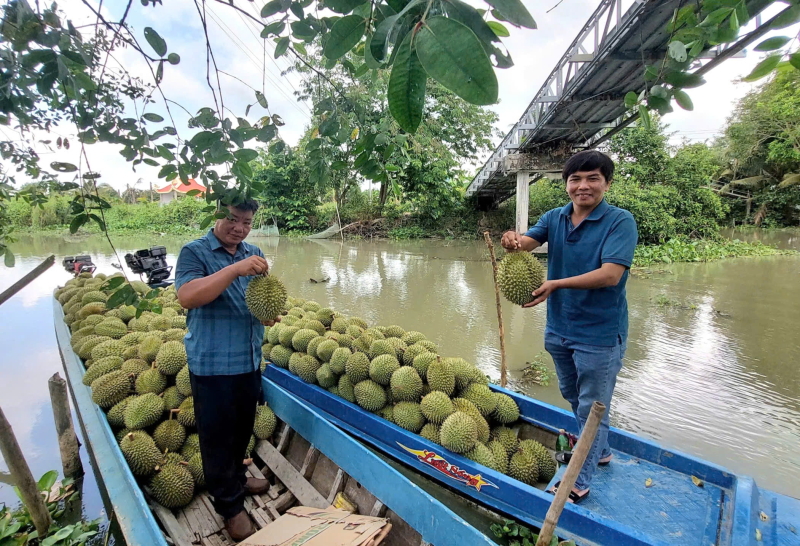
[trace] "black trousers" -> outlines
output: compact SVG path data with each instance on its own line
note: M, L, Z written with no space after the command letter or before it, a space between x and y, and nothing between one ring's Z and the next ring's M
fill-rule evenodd
M207 489L213 498L216 511L225 519L233 517L242 510L245 496L246 468L243 464L246 449L253 430L257 404L261 397L261 371L257 369L250 373L224 376L201 376L190 374L195 416Z

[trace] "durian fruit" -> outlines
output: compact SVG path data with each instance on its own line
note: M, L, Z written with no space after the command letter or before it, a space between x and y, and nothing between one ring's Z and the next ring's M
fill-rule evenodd
M387 337L385 341L391 345L395 352L395 355L399 362L403 360L403 356L408 347L399 337Z
M312 384L316 383L316 375L321 366L321 364L318 359L301 353L296 353L294 354L302 355L299 362L296 367L296 374L304 381Z
M364 380L369 379L370 361L366 354L358 352L349 356L345 366L345 372L351 383L355 385Z
M368 327L368 323L362 318L358 317L350 317L348 320L348 324L358 327L365 331Z
M532 293L540 287L546 278L546 271L541 262L529 252L522 251L505 254L497 268L497 281L501 292L508 301L517 305L524 305L534 300Z
M348 325L347 321L343 318L334 318L330 326L330 330L344 335L347 331Z
M305 313L304 312L302 308L298 307L294 307L289 310L288 315L297 317L298 319L303 317Z
M107 318L95 326L95 334L111 337L117 339L121 338L126 335L128 331L127 326L120 318Z
M533 455L536 459L539 472L538 477L539 481L549 482L555 474L557 470L556 462L548 450L542 444L535 440L531 439L521 440L519 444L518 450L527 452Z
M143 336L141 332L129 332L121 337L119 340L129 348L137 345Z
M427 380L432 391L441 391L450 397L455 389L455 375L449 363L444 359L431 362L427 370Z
M505 447L498 440L493 440L488 443L487 447L492 453L494 461L494 466L491 467L501 473L506 474L508 470L508 454Z
M158 466L162 467L169 464L180 464L186 462L182 455L178 453L174 452L165 452L162 457L162 459Z
M316 312L315 318L321 322L324 326L329 327L332 323L335 316L335 312L329 308L323 308Z
M138 394L144 394L149 393L160 394L167 388L167 377L162 374L159 370L153 367L140 373L135 381L135 389Z
M98 378L91 384L92 396L92 400L99 406L104 409L109 409L129 396L130 392L130 379L124 372L118 371L113 371Z
M153 476L149 484L151 492L156 501L163 506L170 509L176 509L187 505L192 499L194 492L194 479L192 475L186 467L180 464L168 464L160 468Z
M403 366L396 370L391 376L390 383L393 399L397 401L420 402L423 384L422 380L413 367Z
M384 335L388 338L393 337L397 338L401 338L407 332L401 327L396 325L392 325L385 328Z
M424 335L420 332L414 331L408 331L400 338L406 345L411 346L421 341L426 339Z
M359 338L362 334L363 333L363 329L357 326L353 325L348 325L345 333L346 333L355 339Z
M254 435L251 435L250 439L246 448L245 454L245 458L248 459L251 457L252 452L255 448L256 444L256 439Z
M474 404L467 400L462 398L456 398L452 400L456 411L460 411L469 414L473 419L475 421L478 432L478 441L482 443L488 443L490 436L490 429L488 423Z
M307 321L305 328L313 330L320 336L323 336L326 330L324 325L319 321L315 319L312 319Z
M394 405L388 404L375 413L384 419L392 423L395 423L394 418Z
M519 442L516 432L512 429L502 426L498 426L491 430L491 440L499 442L505 449L508 456L511 456L517 449Z
M205 487L205 480L201 454L198 452L189 459L186 467L191 474L194 480L196 489Z
M292 340L295 334L300 331L300 328L293 326L286 326L281 329L279 335L279 341L281 345L289 349L293 349Z
M412 366L415 357L423 353L427 353L428 352L426 348L422 346L416 345L410 345L405 351L402 356L402 364L406 366Z
M327 340L320 335L311 340L308 344L306 349L306 353L316 358L319 358L317 351L318 346L323 342Z
M277 419L272 409L267 404L257 406L256 415L253 432L258 439L266 440L272 436L277 425Z
M336 375L332 372L330 365L326 363L321 366L316 372L316 381L319 386L323 388L328 389L338 384L338 379Z
M113 428L124 428L124 411L128 404L135 396L129 396L124 399L113 406L108 412L106 416L110 426Z
M411 365L417 372L421 378L427 378L428 368L432 362L438 359L438 356L426 350L426 351L414 357ZM411 347L420 347L420 345L415 345Z
M244 294L244 299L248 309L259 320L263 322L274 320L280 314L286 302L286 288L280 280L273 275L258 275L248 283L247 288Z
M170 411L170 418L160 423L155 429L153 433L153 440L160 451L178 452L184 444L186 437L186 429L176 420L172 419L174 413Z
M292 353L289 359L288 369L292 374L297 375L298 373L297 369L301 362L303 357L307 355L303 354L305 353L293 352Z
M347 334L337 334L337 341L340 347L350 349L352 350L354 347L355 339L351 336Z
M529 451L518 450L511 456L508 466L508 475L517 480L529 485L535 485L538 480L539 472L537 458Z
M425 424L419 433L422 437L427 439L437 444L440 444L440 426L429 422Z
M120 357L126 348L126 346L121 342L117 340L108 340L94 347L91 352L91 358L96 361L109 356L115 356Z
M371 379L367 379L357 383L354 387L354 395L359 406L369 411L375 412L386 406L386 394L383 388L377 383Z
M412 432L417 433L421 430L425 423L425 418L421 412L419 403L413 402L402 401L394 404L393 416L394 422L399 426Z
M138 351L139 357L149 363L155 361L157 354L163 343L163 340L158 336L151 333L148 335L143 337L140 342Z
M471 416L463 412L457 411L448 417L441 426L440 433L441 444L447 449L456 453L464 453L472 449L476 443L478 435L477 426Z
M138 396L127 405L124 414L124 421L125 427L131 430L140 430L151 426L158 422L164 412L164 402L162 398L156 394L152 393L149 393Z
M301 352L306 352L309 342L314 338L320 335L314 330L304 328L297 331L292 338L291 342L294 350Z
M333 352L339 348L338 342L334 341L336 340L322 338L324 340L318 343L316 350L317 356L321 361L325 362L329 362L332 357Z
M497 422L503 424L508 424L513 423L519 419L520 413L519 409L515 401L508 395L501 393L493 393L492 395L496 402L496 406L492 414L493 419Z
M277 323L273 326L272 326L267 334L267 340L270 344L275 345L279 345L279 336L281 329L286 326L283 322L284 318L281 322Z
M185 460L189 459L197 453L200 453L200 448L199 437L198 433L187 434L186 440L181 448L181 454Z
M105 303L99 302L92 302L81 306L77 313L78 318L84 319L91 315L95 314L100 315L104 314L106 310L106 306Z
M166 316L162 313L163 314L157 314L149 321L148 326L148 331L164 331L168 330L171 326L171 321L170 317ZM166 312L166 309L163 310Z
M454 358L450 357L442 360L449 365L454 374L455 380L455 386L458 391L465 389L472 381L474 377L474 366L463 359L458 357Z
M84 375L82 381L84 385L89 386L98 378L108 373L121 369L123 362L121 357L113 356L108 356L93 362Z
M392 344L385 339L380 339L373 342L370 346L368 353L370 360L374 360L376 358L381 355L390 355L396 358L396 353Z
M159 347L155 361L156 366L160 372L167 376L175 376L183 367L187 365L187 355L184 344L179 341L168 341Z
M89 291L83 295L80 302L84 305L94 302L106 303L108 298L103 292L99 291Z
M379 384L384 386L389 385L393 373L400 368L399 362L394 355L385 354L381 354L372 359L369 368L369 375L372 380Z
M176 386L170 386L163 392L162 397L164 404L165 411L170 411L179 407L186 397L179 392Z
M345 373L346 365L347 362L352 353L349 348L339 347L333 353L330 359L330 367L332 372L338 375Z
M338 384L335 384L330 387L327 388L328 392L329 392L336 396L340 396L339 393Z
M318 303L314 301L307 301L300 306L302 310L315 313L317 312L321 309L321 305Z
M299 319L299 317L292 315L284 315L281 319L281 320L280 324L284 326L284 327L293 326Z
M161 454L152 438L145 431L131 431L120 439L120 448L132 472L136 476L145 477L151 475L161 460Z
M144 333L148 331L148 325L149 319L146 315L142 314L139 318L134 318L129 321L128 326L131 331L139 332Z
M441 391L433 391L423 397L421 403L421 410L427 420L436 425L441 425L445 419L455 412L455 408L449 397Z
M277 366L284 369L288 368L289 360L294 352L280 344L274 346L271 350L269 354L269 359Z
M76 352L81 359L86 360L91 359L91 351L97 346L111 339L104 336L93 336L86 336Z
M338 395L344 399L352 403L356 403L356 400L354 390L354 386L350 379L348 375L344 374L339 378L338 387Z
M174 328L181 329L186 329L187 327L186 317L182 315L177 315L170 318L170 324L171 328L176 329Z
M468 400L476 406L484 418L492 414L496 406L497 401L492 392L487 386L473 383L468 385L465 389L460 392L460 397Z
M176 383L175 385L179 393L184 396L192 396L190 375L188 365L179 371L175 378Z
M193 401L193 397L189 395L181 404L178 410L177 419L179 423L188 428L192 428L196 425Z
M184 338L187 333L187 329L175 328L170 328L164 332L164 338L166 342L175 341L183 343Z
M481 465L497 470L492 451L488 447L478 441L472 449L464 453L465 457Z

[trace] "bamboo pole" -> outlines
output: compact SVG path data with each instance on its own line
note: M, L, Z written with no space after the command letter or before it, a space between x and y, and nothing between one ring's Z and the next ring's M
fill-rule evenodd
M74 429L69 402L66 382L57 372L49 379L48 384L58 439L64 476L76 478L84 474L79 450L80 445Z
M23 277L0 294L0 304L5 302L26 286L54 264L55 256L51 255L35 268L23 276Z
M489 232L485 231L483 235L490 253L492 267L496 301L496 305L499 329L501 360L501 369L500 386L505 388L507 381L507 365L505 347L504 325L503 323L501 303L499 288L497 280L497 264L491 239Z
M535 546L549 546L558 521L572 489L595 439L599 425L606 411L605 405L596 400L592 405L590 413L581 433L551 505L547 513L537 541Z
M13 480L20 492L23 502L30 514L39 537L45 537L49 531L52 521L43 497L38 490L38 486L22 453L11 426L0 407L0 451L9 469Z

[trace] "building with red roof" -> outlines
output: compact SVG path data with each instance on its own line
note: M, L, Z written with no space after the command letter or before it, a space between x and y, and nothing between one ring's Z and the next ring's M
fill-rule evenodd
M188 179L188 184L183 184L179 177L175 179L162 188L155 190L159 195L159 201L162 206L176 199L180 196L184 196L188 192L192 190L197 190L201 193L196 194L197 197L201 197L206 193L206 188L193 179Z

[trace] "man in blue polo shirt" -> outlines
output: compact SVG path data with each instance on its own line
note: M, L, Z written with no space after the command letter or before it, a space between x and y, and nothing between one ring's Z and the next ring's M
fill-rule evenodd
M613 178L614 164L610 158L596 150L586 150L571 157L566 163L562 174L571 203L547 212L524 235L511 231L504 233L501 243L508 251L530 251L548 242L548 279L533 294L534 300L523 307L532 307L547 300L545 347L554 360L562 395L571 405L580 429L586 423L592 403L597 400L610 407L616 380L626 349L628 317L625 287L637 240L637 228L634 218L628 211L609 205L604 198ZM608 414L607 410L590 452L570 494L570 501L577 503L586 498L596 466L610 463L612 456L608 443ZM560 462L568 462L570 453L559 454Z
M260 368L264 327L249 311L245 302L245 290L252 277L268 272L268 265L259 247L243 242L250 231L253 215L258 208L257 201L247 201L227 208L227 217L217 221L213 229L199 239L188 243L182 248L177 262L175 287L180 304L188 309L187 324L189 332L185 338L196 422L206 485L213 498L216 511L224 518L227 531L235 541L241 541L256 530L243 506L245 495L265 493L269 485L267 480L246 477L243 461L253 428L257 406L261 395Z

